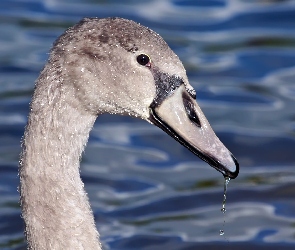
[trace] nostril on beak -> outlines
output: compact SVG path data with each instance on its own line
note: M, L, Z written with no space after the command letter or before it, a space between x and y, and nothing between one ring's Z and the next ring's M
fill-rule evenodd
M194 106L194 105L191 101L189 97L185 92L182 97L183 97L183 103L184 107L189 119L198 127L201 127L201 123L198 116L195 111Z

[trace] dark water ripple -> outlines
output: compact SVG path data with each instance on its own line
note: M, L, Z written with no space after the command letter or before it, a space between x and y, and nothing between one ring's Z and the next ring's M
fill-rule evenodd
M237 0L200 0L122 1L36 0L1 0L0 8L0 249L25 249L22 220L20 216L17 188L18 184L17 169L20 142L29 109L29 102L35 81L48 56L48 51L52 43L62 31L85 16L119 16L136 20L160 33L184 62L191 84L197 89L197 100L220 138L240 161L241 173L229 186L225 229L225 237L218 236L224 220L220 211L223 191L223 177L158 129L142 121L126 117L106 115L99 117L91 136L82 163L82 178L85 182L99 230L106 249L122 250L133 249L169 249L173 250L214 249L295 249L295 153L295 86L295 0L261 0L257 1Z

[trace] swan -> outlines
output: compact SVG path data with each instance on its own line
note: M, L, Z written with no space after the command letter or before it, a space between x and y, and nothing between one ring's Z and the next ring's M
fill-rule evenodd
M239 165L237 161L215 134L196 101L196 92L189 83L183 64L160 36L152 30L133 21L120 18L85 18L67 30L54 43L47 62L37 79L30 107L30 113L23 138L19 172L20 180L20 203L25 226L25 233L28 249L72 249L102 249L89 201L80 177L79 168L81 154L87 142L90 131L98 115L105 113L127 115L143 119L159 127L195 154L226 176L234 178L238 175Z

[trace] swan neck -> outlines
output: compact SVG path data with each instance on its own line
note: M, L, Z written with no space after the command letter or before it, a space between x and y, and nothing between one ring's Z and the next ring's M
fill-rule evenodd
M80 174L79 169L80 158L88 139L89 133L96 118L95 116L83 110L70 92L63 89L63 85L57 82L50 85L45 83L43 71L37 83L31 106L31 110L23 141L20 168L20 185L22 212L25 223L25 229L29 249L101 249L93 216Z

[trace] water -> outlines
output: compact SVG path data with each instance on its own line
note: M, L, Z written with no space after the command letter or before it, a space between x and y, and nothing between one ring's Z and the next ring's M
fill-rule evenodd
M197 100L219 137L238 159L241 166L240 174L231 184L227 192L226 239L218 234L224 219L220 215L220 200L223 194L223 180L222 175L197 158L159 129L139 120L126 117L106 115L99 117L91 134L88 146L83 157L81 174L87 190L105 249L123 250L138 249L190 249L295 249L295 121L294 117L295 93L295 1L257 0L229 0L185 1L175 0L145 1L89 1L49 0L45 1L29 0L1 0L0 8L0 249L24 249L23 228L18 201L17 165L21 139L29 108L29 102L35 80L44 64L51 44L66 28L85 16L119 16L132 19L150 27L162 35L172 48L180 57L186 68L190 82L197 91Z
M224 213L226 212L226 208L225 208L227 196L226 198L227 188L227 187L229 183L230 179L229 177L224 177L224 187L223 200L222 205L221 212Z
M223 214L224 215L223 228L225 227L225 218L226 208L225 208L227 196L226 195L227 191L227 187L230 181L230 178L228 177L224 177L224 189L223 198L221 211ZM219 231L221 236L223 236L225 233L224 229L222 229Z

